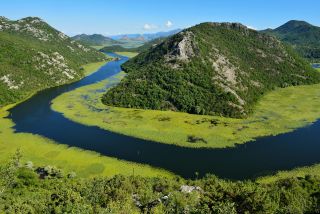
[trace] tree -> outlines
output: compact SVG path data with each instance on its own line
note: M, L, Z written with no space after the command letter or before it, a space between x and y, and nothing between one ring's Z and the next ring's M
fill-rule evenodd
M22 157L22 155L20 149L17 149L17 150L14 155L8 163L4 166L0 167L0 196L9 188L15 183L15 177L18 167L20 167L20 161Z

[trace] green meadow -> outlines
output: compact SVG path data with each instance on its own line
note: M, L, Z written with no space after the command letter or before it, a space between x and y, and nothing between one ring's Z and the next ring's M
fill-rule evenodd
M84 65L81 67L85 70L84 71L85 76L87 76L93 73L98 70L98 69L109 61L110 61L109 59L108 61L104 61L100 62L92 63Z
M134 52L115 52L116 54L129 57L130 58L134 57L140 53Z
M198 148L202 147L211 148L221 148L230 147L253 140L258 137L274 135L290 132L296 129L310 124L314 122L319 118L320 112L320 85L312 85L292 87L285 88L274 91L265 95L256 106L253 114L245 119L237 119L214 116L197 115L168 111L161 111L110 107L104 106L101 102L101 97L109 87L119 82L125 75L123 72L106 80L65 93L53 100L52 108L56 111L63 113L67 118L80 123L93 126L98 126L104 129L144 139L155 141L162 143L173 144L180 146Z
M97 50L99 50L104 47L106 46L104 45L99 45L95 46L90 46L93 48Z
M169 177L173 177L174 175L167 171L146 165L129 162L110 157L102 156L97 153L55 143L49 139L37 135L26 133L15 133L13 127L15 125L10 119L6 118L9 114L8 110L15 105L10 105L0 109L0 163L4 163L14 154L17 149L21 150L23 157L22 161L32 161L35 165L40 166L53 165L67 172L73 171L80 177L112 176L118 174L129 175L133 174L150 177L162 176ZM106 62L101 62L99 63L94 63L84 66L85 73L89 74L98 69L102 65Z

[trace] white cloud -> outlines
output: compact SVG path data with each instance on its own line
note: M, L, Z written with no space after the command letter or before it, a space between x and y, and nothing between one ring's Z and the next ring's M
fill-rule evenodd
M151 24L144 24L143 29L145 30L149 30L156 29L159 28L155 25Z
M169 28L172 27L173 23L169 20L168 20L165 25L168 29Z
M257 30L258 29L252 26L247 25L248 28L253 30Z

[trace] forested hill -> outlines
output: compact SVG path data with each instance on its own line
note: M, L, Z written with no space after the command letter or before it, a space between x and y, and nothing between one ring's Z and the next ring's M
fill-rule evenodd
M71 38L76 41L78 41L86 45L93 46L99 46L110 45L114 45L121 44L121 42L114 40L108 37L106 37L100 34L94 34L90 35L82 34L81 35L77 35Z
M315 26L303 21L292 20L275 29L268 29L261 32L273 35L279 38L279 39L292 45L302 56L311 61L318 62L320 61L320 27Z
M4 17L0 17L0 107L7 104L15 102L28 96L32 93L38 90L49 87L63 84L77 80L83 76L83 72L81 69L81 65L92 62L101 61L107 57L102 53L73 41L67 36L61 32L56 30L39 18L35 17L29 17L15 21L8 20Z
M148 109L155 109L179 111L200 114L222 115L232 117L244 117L252 111L254 105L263 94L278 87L284 87L295 85L318 83L320 79L320 74L311 68L310 64L300 57L289 47L282 43L274 37L250 29L238 23L202 23L181 32L167 39L162 43L140 54L123 65L123 69L128 73L125 79L117 86L113 88L101 99L107 105Z

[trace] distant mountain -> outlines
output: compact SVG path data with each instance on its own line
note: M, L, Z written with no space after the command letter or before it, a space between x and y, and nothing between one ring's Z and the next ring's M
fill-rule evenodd
M120 45L109 46L103 47L105 48L100 49L100 51L105 52L137 52L139 53L147 50L159 44L165 40L165 38L158 38L147 42L141 46L134 48L126 48Z
M82 35L77 35L71 38L74 40L80 42L89 46L106 46L110 45L121 44L121 42L119 42L108 37L106 37L100 34L94 34L90 35L84 34L80 34Z
M102 97L103 104L115 106L148 109L169 110L200 114L221 115L231 117L246 117L252 110L254 105L263 94L278 87L316 83L320 82L320 73L311 68L310 64L299 56L288 46L282 43L274 37L255 31L237 23L202 23L181 32L168 38L163 42L131 59L123 65L124 71L128 73L121 83L110 90Z
M110 37L115 40L137 40L137 39L141 41L142 40L148 41L163 37L167 37L175 34L181 31L181 29L176 29L166 32L161 32L145 34L127 34L111 36Z
M81 65L91 62L100 61L106 58L105 55L93 49L72 40L67 36L61 32L53 28L38 17L29 17L16 21L12 21L4 17L0 17L0 107L4 105L18 101L41 89L59 85L75 81L79 79L83 76Z
M303 21L292 20L275 29L268 29L261 32L263 32L275 36L281 40L290 44L304 57L312 61L320 61L320 27L315 26Z

